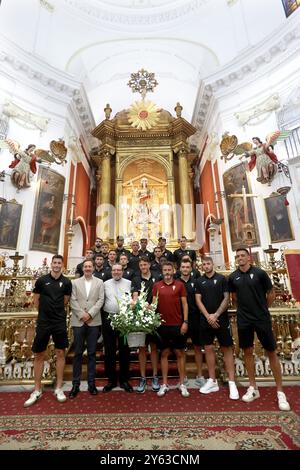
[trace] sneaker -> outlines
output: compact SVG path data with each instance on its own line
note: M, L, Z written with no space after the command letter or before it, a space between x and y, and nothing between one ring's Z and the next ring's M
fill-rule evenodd
M250 386L247 390L246 394L243 395L242 399L243 401L248 403L254 401L254 400L259 398L260 397L260 393L259 393L258 389L256 389L252 386Z
M278 391L277 393L278 401L278 405L280 410L283 411L290 411L290 406L286 398L286 396L284 392Z
M32 405L38 401L41 397L42 396L42 392L40 391L34 390L31 394L28 400L25 401L24 406L24 407L28 407Z
M67 399L62 389L60 388L58 388L54 390L54 394L56 397L58 402L62 403L66 401Z
M164 384L162 386L161 384L159 391L157 392L157 396L160 397L164 396L169 390L169 389L168 385Z
M205 380L204 376L199 377L198 375L195 380L195 384L200 387L203 387L205 385L206 381L206 378Z
M189 393L185 384L180 384L179 389L181 393L182 397L189 397L190 395L190 393Z
M217 380L212 380L214 379L209 378L206 382L204 386L202 386L199 390L199 392L204 394L208 394L212 392L216 392L219 391L219 388Z
M139 381L139 384L136 390L139 393L144 393L146 389L146 378L142 377L141 377Z
M234 381L230 381L228 382L229 386L229 398L233 400L238 400L239 398L239 392L236 385Z
M156 392L159 391L160 387L159 383L159 379L158 376L153 376L152 381L152 390Z

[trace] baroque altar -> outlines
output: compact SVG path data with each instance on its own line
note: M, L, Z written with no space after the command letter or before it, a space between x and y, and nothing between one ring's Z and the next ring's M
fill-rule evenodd
M112 241L118 235L123 235L127 244L136 239L147 238L154 244L161 235L166 237L170 245L177 245L178 236L182 234L192 241L195 239L195 224L191 162L194 157L189 150L188 138L196 132L195 128L181 116L182 107L177 103L175 116L163 109L158 109L154 103L144 100L145 94L146 74L153 75L143 70L136 74L143 99L134 103L129 109L118 112L112 119L110 106L106 105L105 112L106 118L91 132L99 141L99 146L92 159L96 167L97 193L96 234L107 241ZM179 207L187 209L181 214Z

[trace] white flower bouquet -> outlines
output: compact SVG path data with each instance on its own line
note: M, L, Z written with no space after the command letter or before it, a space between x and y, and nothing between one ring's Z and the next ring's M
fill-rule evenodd
M144 282L142 282L140 293L136 301L133 301L130 293L124 292L122 298L118 301L119 305L119 311L120 312L108 315L111 322L112 328L118 331L122 336L126 336L130 333L135 332L153 333L161 324L162 320L160 314L156 311L158 299L150 304L147 301L147 293Z

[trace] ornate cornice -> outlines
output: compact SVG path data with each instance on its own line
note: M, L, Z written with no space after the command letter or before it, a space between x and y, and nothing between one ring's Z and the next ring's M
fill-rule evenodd
M88 17L98 22L102 22L119 25L121 24L125 25L150 26L161 24L165 24L192 14L208 3L208 0L182 0L181 2L177 2L177 6L166 5L165 7L161 6L158 8L153 7L142 9L132 9L111 6L100 4L95 4L95 2L87 1L83 2L80 0L63 0L66 6L75 10L80 11L80 14Z
M44 87L48 87L52 88L55 92L60 93L72 97L73 95L74 89L66 84L59 81L43 73L38 70L33 68L25 62L23 62L11 55L0 50L0 62L5 65L9 68L20 73L20 74L25 75L31 80L34 80Z
M75 90L73 94L73 98L71 106L75 107L77 116L78 116L81 129L83 135L84 135L85 139L89 144L90 149L97 144L95 140L91 135L91 131L95 126L95 122L89 105L88 98L82 85L79 89Z

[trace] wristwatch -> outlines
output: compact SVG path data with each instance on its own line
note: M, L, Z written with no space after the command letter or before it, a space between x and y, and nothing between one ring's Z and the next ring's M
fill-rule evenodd
M188 320L183 320L183 324L184 323L188 324Z

